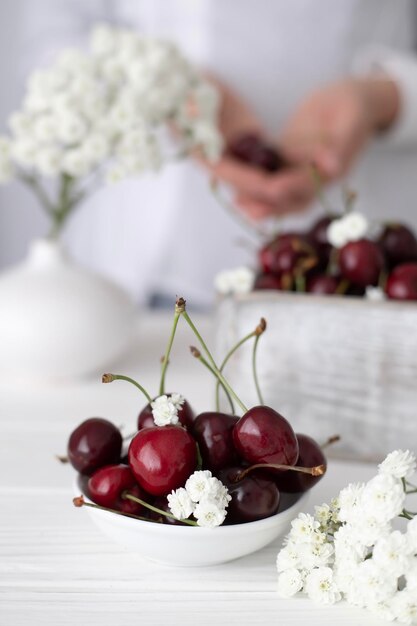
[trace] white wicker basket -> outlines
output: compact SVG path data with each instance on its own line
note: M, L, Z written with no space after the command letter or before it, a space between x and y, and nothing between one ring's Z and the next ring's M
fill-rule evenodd
M365 460L378 460L394 448L410 448L417 451L417 303L373 302L359 298L273 292L256 292L243 296L225 298L218 303L216 326L218 356L224 355L237 340L255 328L261 316L267 319L268 329L260 341L258 353L258 371L265 402L287 417L297 432L305 432L324 442L332 434L340 434L343 440L332 449L332 455ZM258 404L251 369L251 345L246 344L230 361L225 372L228 379L247 405Z

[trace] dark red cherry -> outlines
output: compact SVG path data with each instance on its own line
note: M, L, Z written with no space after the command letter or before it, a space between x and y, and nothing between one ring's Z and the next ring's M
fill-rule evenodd
M289 493L298 493L306 491L312 488L323 476L315 476L293 471L288 471L277 475L275 481L281 491ZM299 457L297 461L297 466L306 467L314 467L319 465L323 465L327 466L326 458L318 443L312 438L306 435L297 433L297 437L299 448Z
M122 445L122 436L119 430L112 423L105 419L101 418L90 418L85 421L76 428L69 437L67 453L69 460L75 469L81 473L86 474L91 474L97 469L105 465L117 463L120 461Z
M178 412L179 421L182 425L188 429L191 429L193 423L195 418L195 415L189 403L185 400ZM149 402L142 410L139 414L138 419L137 425L139 430L144 428L155 427L155 423L153 418L151 406ZM171 393L173 392L165 394L169 397L173 394Z
M327 263L330 257L330 253L332 248L328 241L327 235L327 231L330 224L337 217L329 215L321 218L313 224L307 235L307 237L310 242L317 251L322 262Z
M389 267L392 268L400 264L417 261L417 240L413 232L406 225L393 223L386 225L379 239L379 245L381 246Z
M378 245L367 239L356 240L348 243L339 250L339 266L343 277L355 284L364 287L377 284L382 270L384 266L384 261L382 253Z
M391 273L388 278L386 286L386 293L390 299L403 300L417 300L417 263L407 263L396 267Z
M139 431L131 441L128 452L129 464L138 483L149 493L156 496L165 495L183 485L191 473L195 470L197 462L197 449L195 441L185 429L179 426L166 426L162 427L145 428Z
M339 285L340 280L333 276L322 274L310 277L307 282L307 292L315 294L324 295L328 295L335 294Z
M254 166L266 172L274 173L285 167L287 163L283 156L277 151L275 147L268 144L258 135L254 133L250 133L241 136L234 140L230 145L227 152L236 159Z
M226 466L230 466L237 461L237 454L234 448L232 435L232 431L239 418L232 415L216 412L206 412L198 415L194 423L193 430L194 437L198 444L202 459L204 469L208 469L215 473Z
M133 495L142 499L146 499L146 495L137 483L128 465L117 464L119 465L110 465L97 470L90 478L88 482L88 491L92 500L101 506L137 515L146 513L146 509L141 505L132 501L122 498L123 492L127 491Z
M262 248L259 253L259 260L264 273L272 273L280 276L284 274L293 274L303 260L309 258L314 258L315 252L311 245L302 237L297 235L286 234L277 237Z
M228 505L225 524L233 524L250 522L266 518L277 513L280 500L280 493L273 479L254 475L249 475L236 483L232 481L243 468L235 466L230 468L224 469L219 473L219 478L228 489L229 493L232 498Z
M270 407L264 406L257 406L252 408L238 421L233 430L233 441L238 454L251 464L264 463L291 465L295 465L299 452L297 438L289 422L281 415Z
M274 274L269 273L263 273L258 275L255 281L254 286L254 290L279 290L283 289L283 285L282 278Z

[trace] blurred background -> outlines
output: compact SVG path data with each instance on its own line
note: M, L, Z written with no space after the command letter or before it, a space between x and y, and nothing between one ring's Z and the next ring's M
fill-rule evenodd
M291 4L266 0L260 2L228 0L217 3L208 0L140 1L18 0L0 5L0 75L3 86L0 102L0 128L7 131L7 118L22 98L26 76L34 67L47 63L57 50L68 45L84 43L93 24L103 21L133 26L144 32L171 37L198 64L214 73L248 102L272 139L278 140L294 110L311 91L352 74L358 68L369 68L369 60L405 53L408 60L413 60L416 25L416 3L408 0L369 0L365 3L354 0L324 0L319 4L305 0L297 0ZM241 244L242 237L248 239L246 232L211 196L206 171L192 163L182 163L161 173L99 189L70 219L63 237L74 258L84 265L112 278L132 295L136 302L147 305L155 299L171 298L178 292L185 292L197 304L207 308L213 301L212 277L221 269L252 261L254 253ZM417 195L417 112L413 109L417 96L407 87L410 100L405 107L413 119L408 136L378 138L358 155L349 176L349 183L359 194L358 207L372 219L401 219L417 227L416 199ZM47 221L32 195L17 184L0 188L0 269L11 266L25 256L29 242L47 233ZM284 228L311 223L320 211L313 201L308 212L283 222ZM335 206L340 207L340 187L328 191Z

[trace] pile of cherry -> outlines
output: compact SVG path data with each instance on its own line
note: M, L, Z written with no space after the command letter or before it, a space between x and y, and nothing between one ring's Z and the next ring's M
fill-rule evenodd
M374 241L365 237L355 241L350 241L340 248L332 247L328 240L328 227L332 221L342 216L334 214L330 214L321 218L306 232L294 232L277 235L263 245L258 254L260 269L254 288L258 290L266 290L305 291L317 294L364 295L367 287L380 285L388 298L399 300L417 300L417 239L411 229L404 224L391 222L383 225L382 231ZM245 135L234 141L228 149L230 156L268 173L274 173L290 166L280 154L256 135Z
M177 524L183 523L170 515L167 495L184 485L191 474L197 470L210 470L227 488L231 497L224 524L244 523L263 519L285 509L297 499L301 493L313 487L326 470L326 461L322 448L309 436L295 433L289 422L271 407L260 405L248 409L231 388L198 332L185 309L185 301L181 298L176 302L173 329L162 364L160 395L164 394L165 374L178 319L183 316L199 339L207 361L195 347L192 353L211 369L230 399L238 403L243 415L213 411L195 414L185 399L178 411L179 424L156 426L150 401L140 410L137 420L137 433L131 438L126 454L121 432L114 424L104 418L90 418L78 426L68 438L68 459L79 474L79 485L84 494L96 505L114 512L154 522ZM105 374L102 382L111 382L118 379L129 380L150 396L137 382L122 375ZM256 343L266 326L262 319L260 324L249 337L254 337ZM81 496L73 501L77 506L92 505Z

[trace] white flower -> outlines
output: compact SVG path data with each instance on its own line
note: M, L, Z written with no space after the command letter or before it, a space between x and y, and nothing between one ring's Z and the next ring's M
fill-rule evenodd
M362 496L363 503L362 508L367 510L374 517L378 519L381 523L390 521L399 515L402 511L404 505L405 495L401 481L389 474L378 474L365 485Z
M163 426L171 424L175 425L179 423L178 412L178 403L174 403L171 398L166 395L161 395L151 402L152 413L154 421L157 426Z
M354 587L354 592L350 591L349 596L350 601L361 606L373 605L387 600L394 595L397 589L397 579L389 570L387 571L376 564L373 559L368 559L358 565L355 578Z
M314 542L316 533L319 529L320 525L314 518L314 517L309 514L300 513L296 519L292 521L291 525L290 538L293 541L304 542L302 543L310 542Z
M199 502L202 497L215 497L218 489L218 483L223 484L218 479L214 478L210 470L200 470L195 472L186 480L185 487L191 498L195 502Z
M341 248L349 242L352 241L356 241L366 236L369 228L369 224L366 218L361 213L354 211L352 211L338 219L332 221L329 225L327 231L327 239L331 245L337 248Z
M412 520L408 521L407 527L407 531L406 536L409 547L410 552L417 553L417 515Z
M344 246L347 242L344 226L342 219L334 219L329 225L327 229L327 239L330 244L336 248L340 248Z
M61 111L57 123L57 136L59 140L71 145L79 143L85 136L88 130L87 125L81 116L74 112L70 111Z
M278 572L282 572L289 569L294 569L303 567L301 558L302 556L300 548L295 542L289 542L285 547L280 550L278 554L276 563Z
M229 294L242 294L250 292L252 290L255 278L255 275L253 271L246 267L239 267L231 270L225 270L217 274L214 281L215 287L218 293L226 295Z
M395 616L401 623L408 624L413 624L417 622L417 595L413 592L405 588L404 590L397 592L393 598L391 603L391 607Z
M364 215L356 211L351 211L345 215L342 219L344 223L344 230L347 241L356 241L361 239L366 236L369 226L368 220L366 219Z
M340 521L349 522L355 522L362 513L362 497L364 488L364 484L355 484L351 483L340 492L338 502L339 500L339 517Z
M300 547L300 560L304 568L308 570L311 570L317 567L324 567L332 564L334 550L333 545L327 542L323 539L322 541L314 543L303 543Z
M107 24L99 24L93 29L90 40L91 51L97 56L108 55L116 51L117 41L117 30Z
M315 569L307 575L305 586L305 591L312 601L319 604L333 604L337 602L341 599L341 595L333 579L333 570L328 567L321 567Z
M218 505L215 501L210 498L203 498L196 506L194 512L194 517L196 518L198 526L211 527L215 527L222 524L226 517L226 509Z
M389 535L378 540L374 546L372 559L381 569L389 572L394 577L399 577L405 574L408 566L408 545L405 535L398 531L394 531Z
M416 470L416 457L410 450L395 450L389 454L385 459L378 467L379 473L390 475L398 479L403 478L407 479L411 477Z
M315 518L319 523L321 527L326 528L328 524L331 520L332 512L329 505L325 504L319 506L315 505Z
M187 492L184 488L179 488L167 496L168 503L171 513L178 519L186 519L190 517L190 515L194 513L195 505L192 501Z
M406 588L417 593L417 557L414 556L409 559L407 570L405 574L406 584Z
M89 159L87 154L80 148L76 148L66 151L62 154L62 171L74 177L82 177L90 173L92 166L91 160Z
M222 137L215 127L209 122L207 120L195 123L193 130L193 139L196 146L201 148L204 152L206 157L209 161L214 162L218 160L221 154L223 147Z
M294 595L302 589L303 585L303 579L301 574L299 570L292 568L293 569L288 569L280 574L278 578L278 594L284 598L288 598Z
M55 176L60 173L60 171L62 160L62 151L57 147L53 145L49 145L51 146L46 146L38 151L36 155L35 161L35 165L41 174L47 176Z
M386 298L385 292L380 287L376 287L369 285L366 288L365 295L366 299L376 302L385 300Z

